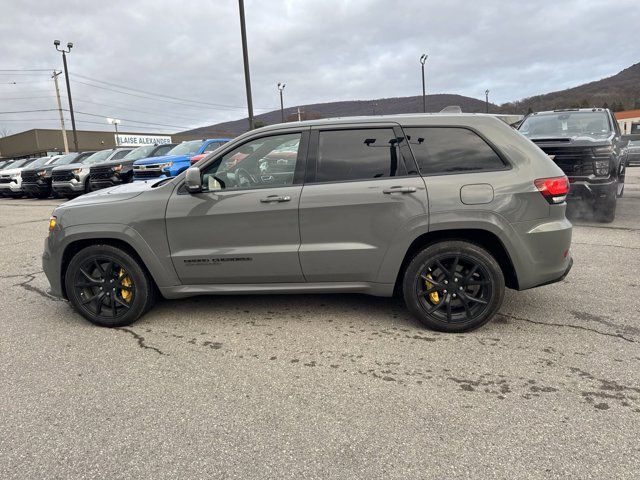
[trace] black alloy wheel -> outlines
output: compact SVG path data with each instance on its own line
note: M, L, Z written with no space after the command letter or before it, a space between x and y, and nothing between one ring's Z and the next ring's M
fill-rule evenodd
M65 284L68 298L76 310L91 322L101 326L118 327L131 324L151 307L155 299L155 286L147 273L129 253L109 245L98 245L84 248L73 257L65 274Z
M406 269L403 285L404 297L408 307L417 318L427 326L435 330L451 332L467 331L478 327L489 321L501 305L504 294L504 276L495 259L484 249L471 243L460 241L446 241L426 248L417 254Z

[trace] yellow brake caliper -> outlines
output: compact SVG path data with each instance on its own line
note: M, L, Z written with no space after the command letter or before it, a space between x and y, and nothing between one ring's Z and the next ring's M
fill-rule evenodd
M439 303L440 301L438 292L434 292L429 293L429 298L432 303L434 305ZM425 285L428 290L434 286L429 281L425 280ZM431 274L427 274L427 278L432 279L432 278Z
M119 272L119 278L121 279L120 283L126 287L132 287L132 282L125 270L122 267ZM132 297L132 293L130 290L120 289L120 293L121 297L125 302L129 303Z

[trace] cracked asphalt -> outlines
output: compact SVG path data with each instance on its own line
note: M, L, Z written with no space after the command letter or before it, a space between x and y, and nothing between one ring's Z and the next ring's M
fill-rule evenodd
M576 265L565 282L524 292L508 292L499 316L480 330L466 334L438 334L421 328L397 300L353 295L207 297L163 302L132 327L109 330L90 326L65 303L49 298L40 260L48 219L56 200L0 199L0 478L468 478L639 478L640 463L640 168L628 170L626 191L613 224L599 224L575 218L573 250Z

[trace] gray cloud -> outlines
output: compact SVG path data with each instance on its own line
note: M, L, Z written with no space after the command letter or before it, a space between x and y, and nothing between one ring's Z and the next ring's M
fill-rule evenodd
M289 105L329 101L414 95L420 93L419 55L428 52L427 77L429 93L457 93L482 99L484 89L490 88L492 101L501 103L605 77L639 61L639 50L631 37L640 23L640 10L634 0L611 2L578 0L572 1L401 1L273 0L269 2L246 0L246 12L255 106L268 110L278 106L276 82L286 81L285 102ZM61 68L61 59L51 43L56 38L76 44L69 58L71 73L147 91L227 106L199 108L139 98L79 84L93 82L77 77L71 79L76 110L100 115L173 125L164 129L170 131L244 117L245 98L237 4L235 0L200 1L114 0L109 2L70 0L63 4L32 0L4 3L0 32L4 45L0 69L27 68ZM0 111L56 108L52 82L44 72L38 76L0 75ZM18 131L36 126L56 127L55 121L6 121L21 119L56 119L56 111L18 115L0 115L0 127ZM102 118L78 115L77 119L101 124L79 123L79 128L110 129ZM122 129L140 129L123 120ZM47 97L16 100L10 97Z

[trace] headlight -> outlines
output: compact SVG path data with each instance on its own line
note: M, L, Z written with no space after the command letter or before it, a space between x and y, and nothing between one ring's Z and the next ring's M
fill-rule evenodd
M73 170L72 169L72 173L77 175L81 173L83 169L82 168L78 168Z
M593 150L594 155L598 156L603 155L607 155L611 154L613 150L613 146L606 146L602 147L594 147Z
M50 232L54 230L56 226L57 222L57 218L55 216L51 216L49 220L49 230Z
M14 174L13 173L10 177L11 179L15 179L20 177L21 175L21 173L19 172Z
M123 165L121 164L114 166L112 168L113 171L118 172L122 170L123 169Z
M596 160L594 163L594 167L596 176L608 176L610 167L610 163L609 160Z
M162 170L170 168L173 164L173 162L167 162L159 165L160 169Z
M46 170L42 170L38 172L37 171L37 175L40 177L44 177L46 174Z

